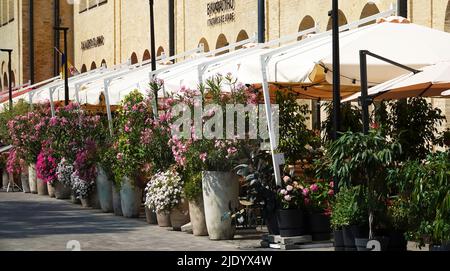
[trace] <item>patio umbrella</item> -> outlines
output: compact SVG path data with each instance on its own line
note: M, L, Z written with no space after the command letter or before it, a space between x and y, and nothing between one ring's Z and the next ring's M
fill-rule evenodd
M422 68L420 72L416 74L412 73L401 76L387 82L378 86L374 87L369 90L369 96L372 96L376 100L380 100L401 99L411 97L443 97L448 96L445 92L450 89L450 61L442 62ZM343 101L352 101L357 99L360 97L360 93L356 93Z
M360 85L360 67L359 50L366 50L397 62L409 67L417 69L443 61L450 61L450 33L445 32L414 24L384 22L368 28L353 37L353 41L341 44L341 73L343 85ZM374 58L369 57L367 60L368 68L368 77L369 85L374 86L385 82L397 77L409 73L402 69ZM321 60L320 64L331 71L326 76L328 82L332 83L332 56L330 55Z

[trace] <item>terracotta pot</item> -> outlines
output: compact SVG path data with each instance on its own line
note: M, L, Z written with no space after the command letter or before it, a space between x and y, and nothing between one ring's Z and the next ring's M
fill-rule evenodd
M28 174L30 190L32 194L36 194L38 193L37 188L37 182L36 169L36 165L34 164L32 164L28 166Z
M55 194L55 189L53 185L49 183L47 183L47 188L48 194L51 198L55 198L56 197Z
M56 199L63 200L72 198L71 197L72 191L70 187L68 187L57 181L56 181L54 185Z
M161 227L171 227L172 225L171 226L170 214L158 213L157 214L157 218L158 226Z
M49 195L48 192L48 188L47 183L46 183L42 180L38 178L37 179L37 187L38 195L45 196L45 195Z
M31 193L30 185L29 184L29 178L28 173L29 175L28 168L27 166L21 173L20 175L22 186L22 188L24 193Z
M170 220L174 231L181 231L181 227L189 223L190 221L189 208L189 204L187 200L183 199L182 199L180 204L175 208L172 209L170 213Z
M89 208L93 205L91 205L91 200L88 198L81 198L81 204L83 208Z
M197 200L189 201L189 208L190 218L192 226L194 236L207 236L208 234L206 223L204 207L203 197L201 194Z

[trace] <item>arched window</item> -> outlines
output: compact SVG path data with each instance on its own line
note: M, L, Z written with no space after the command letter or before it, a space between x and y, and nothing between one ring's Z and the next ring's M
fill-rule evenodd
M339 26L342 26L347 24L348 23L347 19L345 15L342 11L343 10L339 10ZM332 29L332 19L331 16L328 22L327 29L327 31Z
M160 46L157 51L157 57L160 57L165 51L163 47L161 46Z
M314 27L315 27L315 23L314 19L310 16L308 15L304 17L300 23L298 31L299 32L310 29ZM298 40L300 40L304 37L299 37Z
M94 70L97 69L97 66L95 62L92 62L91 65L90 70Z
M220 34L217 40L216 45L216 49L222 48L229 45L228 41L227 40L227 39L224 34ZM215 55L221 55L229 52L228 50L217 54Z
M87 72L87 68L85 64L83 64L81 69L81 73L86 73Z
M138 59L136 53L133 52L131 56L131 64L133 65L138 63Z
M199 45L202 44L203 44L204 48L204 52L209 52L210 50L209 45L206 39L204 38L203 38L199 41Z
M374 2L368 2L364 7L361 14L360 19L363 19L376 14L380 13L380 11ZM372 21L367 23L360 26L361 27L376 23L376 19Z
M145 50L145 52L144 52L142 60L145 61L146 61L151 59L151 56L149 50Z
M103 59L101 63L101 67L107 68L107 64L105 59Z
M237 42L238 42L249 39L249 37L246 31L245 30L241 30L238 35L236 41ZM236 49L241 49L242 47L243 46L240 46L236 47Z
M447 6L445 20L445 24L444 29L446 32L450 32L450 0L449 0Z

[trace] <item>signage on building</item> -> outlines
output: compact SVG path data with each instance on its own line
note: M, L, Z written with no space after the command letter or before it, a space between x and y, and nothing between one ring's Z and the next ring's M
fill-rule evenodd
M103 46L104 44L104 36L99 36L95 38L94 38L81 42L81 48L83 51L98 47Z
M207 14L209 18L207 22L208 26L214 26L229 23L235 21L235 10L236 6L235 4L235 0L215 0L217 1L207 2Z

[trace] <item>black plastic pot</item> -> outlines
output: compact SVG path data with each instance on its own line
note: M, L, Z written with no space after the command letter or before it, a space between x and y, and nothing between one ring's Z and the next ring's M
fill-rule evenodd
M447 243L442 245L430 245L430 251L434 252L437 251L435 252L444 251L450 251L450 242Z
M326 241L331 239L331 228L330 217L323 214L317 213L309 215L309 229L312 236L313 241Z
M351 230L354 237L354 238L365 239L369 238L369 226L367 225L359 225L357 226L353 225L352 227L351 225Z
M278 210L277 216L280 233L281 237L287 237L302 236L306 234L307 232L305 220L305 215L303 211L299 209L295 209L293 210Z
M356 244L357 251L371 251L371 249L367 248L367 243L368 245L369 239L367 238L355 238L355 246Z
M407 251L407 245L408 243L405 237L405 233L401 231L391 231L387 233L387 235L389 238L388 252L389 251Z
M268 216L266 219L266 222L269 234L272 235L280 235L280 228L279 230L278 220L276 215L272 216Z
M344 241L343 230L335 230L334 233L334 245L335 251L345 251L345 246Z
M355 238L353 234L352 227L350 226L345 226L343 229L343 235L345 250L348 251L356 251Z

